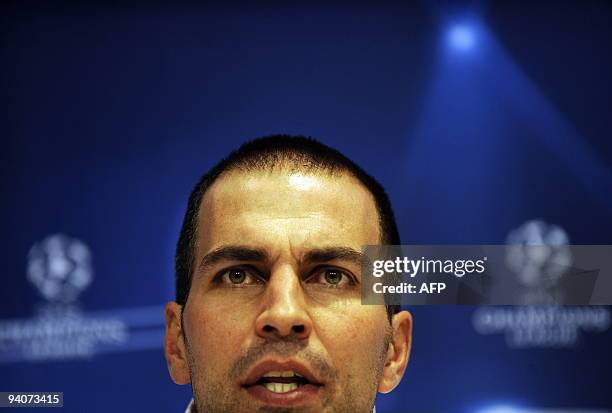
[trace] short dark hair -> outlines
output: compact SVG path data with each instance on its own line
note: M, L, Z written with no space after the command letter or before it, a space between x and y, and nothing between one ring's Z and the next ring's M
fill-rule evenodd
M187 301L191 285L191 279L195 258L195 244L197 236L199 210L204 195L222 174L235 170L242 171L272 170L283 168L293 171L310 172L324 172L334 175L348 173L357 179L373 195L378 213L382 244L401 245L400 237L389 198L382 186L355 163L338 151L310 137L282 135L273 135L246 142L202 176L195 186L189 198L177 245L175 260L176 282L176 302L184 307ZM387 312L389 319L399 310L399 306L387 305Z

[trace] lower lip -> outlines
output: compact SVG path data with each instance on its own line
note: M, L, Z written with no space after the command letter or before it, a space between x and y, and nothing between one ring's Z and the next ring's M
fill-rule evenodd
M305 384L296 389L283 393L276 393L269 390L264 385L255 385L245 388L246 392L256 399L270 406L287 407L293 407L307 403L313 400L317 396L321 385Z

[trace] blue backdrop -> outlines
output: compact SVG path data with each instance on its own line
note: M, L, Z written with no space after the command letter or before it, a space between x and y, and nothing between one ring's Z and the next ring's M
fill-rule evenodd
M540 2L533 4L486 2L354 3L285 3L214 5L156 3L147 5L68 4L53 2L13 2L0 6L0 93L2 97L0 169L0 258L3 265L0 297L0 391L64 391L65 411L182 411L190 397L190 388L174 386L167 373L161 347L164 302L173 298L173 252L188 195L198 176L246 139L276 133L311 135L344 152L380 180L391 194L404 243L504 243L509 232L529 220L540 219L564 229L573 244L612 244L612 120L609 107L612 90L612 7L604 2ZM414 307L414 348L406 376L398 389L377 399L379 412L475 412L502 405L535 408L612 408L612 333L608 318L591 331L580 331L572 342L511 346L505 333L482 335L474 326L477 307ZM33 248L57 233L88 249L90 282L68 305L53 306L29 279ZM76 327L51 339L65 350L41 350L49 338L42 333L45 317L77 318ZM93 320L104 320L98 333L86 330ZM76 337L86 343L71 349L68 342ZM96 334L116 333L113 343Z

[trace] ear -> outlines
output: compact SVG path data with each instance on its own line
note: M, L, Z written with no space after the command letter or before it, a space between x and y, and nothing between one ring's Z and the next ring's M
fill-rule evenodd
M393 315L392 322L392 338L387 351L386 361L378 388L378 392L383 393L389 393L399 384L404 374L408 361L410 355L412 338L412 325L413 323L411 314L407 311L402 311Z
M164 352L169 372L172 379L176 384L186 384L190 383L190 376L187 361L187 354L185 348L185 343L184 336L181 324L181 316L182 306L175 302L168 302L165 307L165 327Z

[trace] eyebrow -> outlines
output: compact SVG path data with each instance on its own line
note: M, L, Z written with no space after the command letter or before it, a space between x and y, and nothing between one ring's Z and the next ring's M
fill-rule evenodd
M269 255L262 249L243 246L222 246L206 254L202 259L198 267L198 272L202 273L207 271L211 267L223 261L232 261L265 262L269 260ZM349 247L323 247L309 250L303 257L303 262L310 263L326 262L336 260L348 261L356 265L362 265L366 258L362 252Z
M239 261L264 262L268 260L268 254L262 249L240 246L223 246L225 247L220 247L204 255L198 267L198 272L204 272L211 267L220 262L227 261Z
M362 265L365 259L365 255L362 252L349 247L327 247L325 248L313 249L306 253L304 257L304 262L324 262L336 260L340 260L352 262L356 265Z

